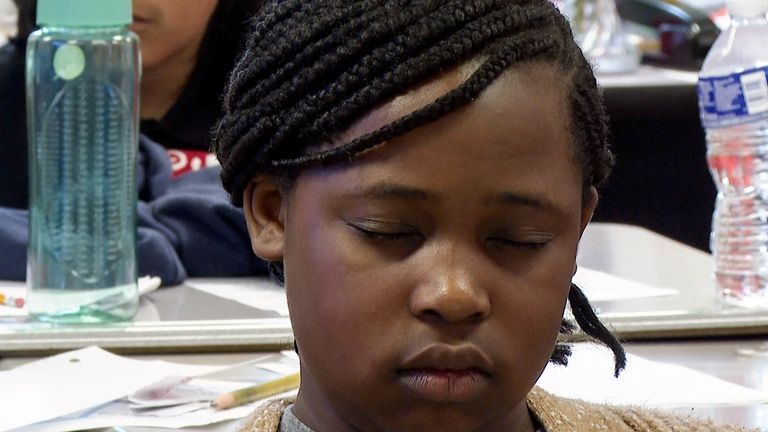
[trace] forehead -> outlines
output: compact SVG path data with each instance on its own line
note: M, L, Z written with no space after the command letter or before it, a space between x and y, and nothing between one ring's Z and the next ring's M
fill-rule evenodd
M339 184L362 185L379 181L416 185L438 191L445 190L469 183L475 186L468 191L494 193L511 191L537 195L570 208L574 197L580 204L581 188L581 168L577 165L571 136L568 130L568 114L565 93L554 68L540 63L515 66L501 75L470 104L435 121L389 141L351 162L309 171L307 178L321 178L324 185L331 186L337 177ZM462 83L477 65L469 63L424 83L369 112L337 138L337 143L343 143L376 130L430 103Z

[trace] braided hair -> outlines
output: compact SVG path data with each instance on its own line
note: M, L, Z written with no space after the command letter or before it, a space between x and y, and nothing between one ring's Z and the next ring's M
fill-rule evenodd
M569 103L568 127L573 139L575 156L582 169L583 195L604 183L614 160L608 147L608 130L605 109L591 67L574 41L568 22L548 0L278 0L267 5L256 20L243 54L232 73L224 97L224 115L215 129L214 146L222 165L221 179L234 204L241 205L244 187L257 173L267 173L290 183L302 168L350 160L387 140L422 126L470 103L507 69L519 63L538 61L553 65L562 77ZM429 104L377 130L343 144L333 144L333 136L344 131L371 109L446 69L477 58L479 66L462 84ZM585 334L606 344L615 354L615 375L625 366L625 354L618 340L600 322L579 287L572 285L568 296L574 318ZM558 342L550 361L566 365L570 350L569 345ZM569 334L575 327L564 319L560 333ZM282 274L281 263L272 263L271 268L279 280Z

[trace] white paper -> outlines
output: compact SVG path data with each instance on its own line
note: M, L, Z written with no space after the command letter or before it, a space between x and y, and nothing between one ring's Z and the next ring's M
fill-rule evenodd
M214 295L225 298L256 308L275 311L282 316L288 316L288 309L285 289L267 278L249 278L227 279L205 278L194 278L186 280L185 285Z
M218 410L209 407L209 404L197 411L171 416L166 414L162 416L137 415L127 407L128 403L123 401L118 401L105 405L81 418L69 417L24 427L12 432L64 432L111 427L117 425L124 427L152 427L177 429L195 426L201 426L231 420L243 418L252 413L257 406L276 398L295 396L298 391L294 391L283 393L267 399L225 410ZM83 416L87 413L77 413Z
M96 410L50 421L23 427L11 432L64 432L111 427L117 425L124 427L157 427L177 429L193 426L200 426L244 417L251 413L256 405L252 404L245 405L227 410L217 411L209 407L190 413L186 413L175 416L161 416L153 417L145 415L138 416L128 407L128 403L123 401L116 401L105 405Z
M222 369L216 366L181 365L158 361L137 361L114 355L96 347L91 347L54 356L18 367L10 371L0 372L0 405L3 409L0 431L5 431L68 414L102 404L125 396L168 375L198 375Z
M298 371L299 366L298 357L292 352L256 354L252 360L234 365L222 366L197 366L154 361L133 360L112 355L97 348L88 348L24 365L4 374L16 373L16 379L4 381L0 373L0 388L21 389L35 397L8 407L12 410L30 413L23 416L11 416L8 426L4 415L1 431L26 432L61 432L117 426L132 426L178 428L204 425L247 416L261 401L225 410L210 408L210 400L219 394L280 377L283 371L290 373ZM199 393L207 392L211 399L196 399L186 403L158 408L131 409L138 396L145 395L139 390L156 388L158 381L181 375L198 377L188 380L188 384L200 386ZM35 377L42 384L34 389L22 383ZM72 358L77 358L76 368L70 368ZM274 397L296 394L295 390ZM8 403L4 396L0 396L0 403ZM61 374L73 376L57 379Z
M616 276L600 271L590 269L580 266L573 278L573 282L582 289L587 298L592 302L610 301L654 297L673 296L678 294L678 290L667 288L656 287Z
M130 408L136 410L163 407L176 406L193 402L210 401L219 394L213 390L193 382L193 378L186 376L171 376L141 388L126 398L130 404Z
M768 392L760 391L731 383L707 374L676 365L648 360L631 354L627 355L627 366L618 379L613 376L614 367L613 355L607 348L590 344L575 344L567 367L549 364L536 385L552 393L564 397L580 399L601 404L626 405L638 405L648 407L684 407L768 403Z

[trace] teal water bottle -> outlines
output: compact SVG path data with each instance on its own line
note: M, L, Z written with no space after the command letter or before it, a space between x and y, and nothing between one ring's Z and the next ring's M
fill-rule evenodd
M128 320L134 316L138 308L136 242L136 162L138 142L138 95L141 66L138 37L127 28L132 20L132 0L37 0L37 22L41 28L29 36L26 63L26 78L30 174L30 219L27 278L29 313L36 320L71 323L93 323Z

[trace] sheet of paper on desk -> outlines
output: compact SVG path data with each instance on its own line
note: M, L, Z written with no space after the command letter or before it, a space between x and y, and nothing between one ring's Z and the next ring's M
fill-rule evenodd
M586 400L591 402L621 405L629 404L650 407L684 407L768 403L768 393L737 385L691 369L671 364L651 361L628 353L627 366L618 379L613 377L614 366L612 353L606 348L590 344L575 344L567 367L549 364L537 385L550 392L561 396Z
M298 358L293 352L257 354L247 363L223 366L197 366L154 361L133 360L112 355L97 348L89 348L83 356L82 350L62 355L55 365L42 365L42 361L23 366L9 372L30 370L39 376L39 380L49 382L45 390L56 395L45 394L45 400L25 403L24 407L42 417L41 411L48 411L45 421L25 417L26 424L12 416L13 425L7 428L5 415L0 431L27 432L60 432L120 426L180 428L205 425L244 417L253 410L257 402L226 410L210 409L210 398L182 400L163 405L159 399L148 400L146 389L157 389L158 382L169 381L167 377L185 375L193 378L181 380L187 387L184 393L175 395L183 398L191 396L194 390L188 387L199 386L196 393L219 394L278 377L298 370ZM88 362L88 369L96 367L99 373L80 377L77 384L69 383L63 392L58 390L50 374L56 372L63 360L65 367L69 358L79 358L77 364ZM0 374L0 388L24 388L20 383L21 379L5 384ZM174 391L159 393L164 397L173 397ZM29 391L34 395L41 392L40 388ZM79 408L71 409L75 404L71 400L76 400ZM102 368L110 372L101 372ZM15 387L3 387L7 384ZM54 404L53 398L59 398Z
M678 290L667 288L656 287L616 276L600 271L590 269L580 266L573 278L573 282L580 287L590 301L595 302L654 297L671 296L678 294Z
M106 428L116 425L123 427L151 427L176 429L207 425L229 420L241 419L249 415L257 406L275 398L285 397L296 394L296 390L280 394L266 400L256 402L225 410L216 410L209 407L209 402L201 403L196 411L175 413L169 410L160 415L149 413L138 414L130 409L127 402L118 400L96 408L53 420L10 431L14 432L65 432Z
M9 371L0 372L0 406L3 412L0 431L5 431L68 414L102 404L125 396L144 386L170 375L199 375L221 369L220 367L189 365L178 365L160 361L136 361L114 355L98 348L92 347L62 354L24 365Z

